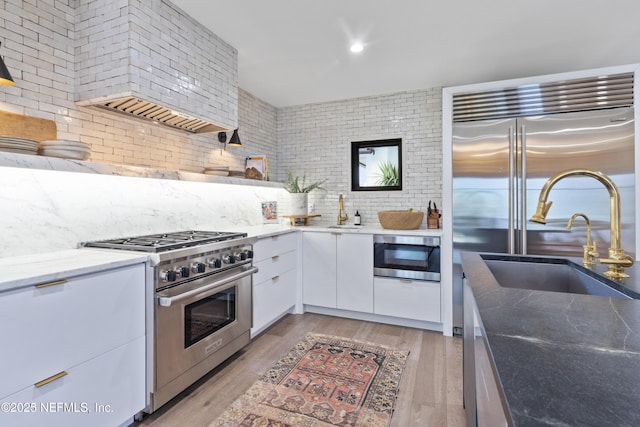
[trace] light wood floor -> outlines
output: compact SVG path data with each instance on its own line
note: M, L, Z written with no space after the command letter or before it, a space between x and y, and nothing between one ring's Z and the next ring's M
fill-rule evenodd
M441 333L307 313L302 315L288 315L256 338L246 347L202 379L151 415L147 415L133 426L171 427L176 426L205 427L224 411L226 407L245 391L272 365L309 332L341 336L411 350L401 381L396 410L392 418L391 427L456 427L465 425L465 418L462 402L462 339L445 337Z

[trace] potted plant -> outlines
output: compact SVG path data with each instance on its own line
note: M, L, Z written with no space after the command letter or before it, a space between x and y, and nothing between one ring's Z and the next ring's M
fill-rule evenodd
M398 167L388 160L379 164L380 173L378 175L378 179L376 184L384 186L397 186L399 183L399 174Z
M327 180L316 181L308 184L306 182L306 175L303 175L302 180L297 176L294 177L291 171L287 171L287 180L283 187L291 194L291 203L292 215L308 215L308 193L315 189L322 189L321 185Z

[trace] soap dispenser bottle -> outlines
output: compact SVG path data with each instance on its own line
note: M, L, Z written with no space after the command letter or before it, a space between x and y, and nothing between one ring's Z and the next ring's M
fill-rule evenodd
M354 225L361 225L361 217L358 210L356 213L354 217Z

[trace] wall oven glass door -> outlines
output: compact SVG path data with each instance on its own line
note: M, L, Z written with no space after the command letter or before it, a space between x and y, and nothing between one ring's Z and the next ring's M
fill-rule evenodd
M386 277L408 278L417 280L440 281L440 249L438 237L416 236L375 235L374 240L374 275Z

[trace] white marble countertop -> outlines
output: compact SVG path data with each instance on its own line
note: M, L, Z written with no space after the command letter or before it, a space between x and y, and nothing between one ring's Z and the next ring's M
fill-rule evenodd
M294 227L304 232L305 231L333 232L348 233L380 234L397 235L408 235L431 236L441 237L442 233L442 229L428 229L424 228L409 230L385 229L379 226L360 226L347 225L343 226L314 226Z
M134 264L148 262L150 254L141 252L110 250L103 250L96 248L80 248L11 257L0 258L0 268L3 274L0 280L0 293L15 289L68 278L76 276ZM242 231L247 232L250 237L266 237L279 234L296 231L296 229L288 226L272 225L245 227Z
M296 227L292 227L287 225L269 224L264 224L264 225L245 227L241 227L241 229L235 231L247 232L248 237L253 237L262 238L285 233L295 232L299 229Z
M15 289L110 269L148 261L150 254L127 251L103 250L94 248L81 248L12 257L0 258L0 270L4 272L0 280L0 293ZM260 226L244 227L241 231L246 232L249 237L262 238L290 232L329 232L407 235L441 236L443 230L437 229L395 230L383 229L379 227L358 227L354 226L328 227L315 226L295 227L273 224L266 224Z
M147 254L140 253L108 251L93 249L75 249L12 257L0 258L0 270L4 272L0 280L0 293L10 290L63 279L85 274L146 262L148 258Z

